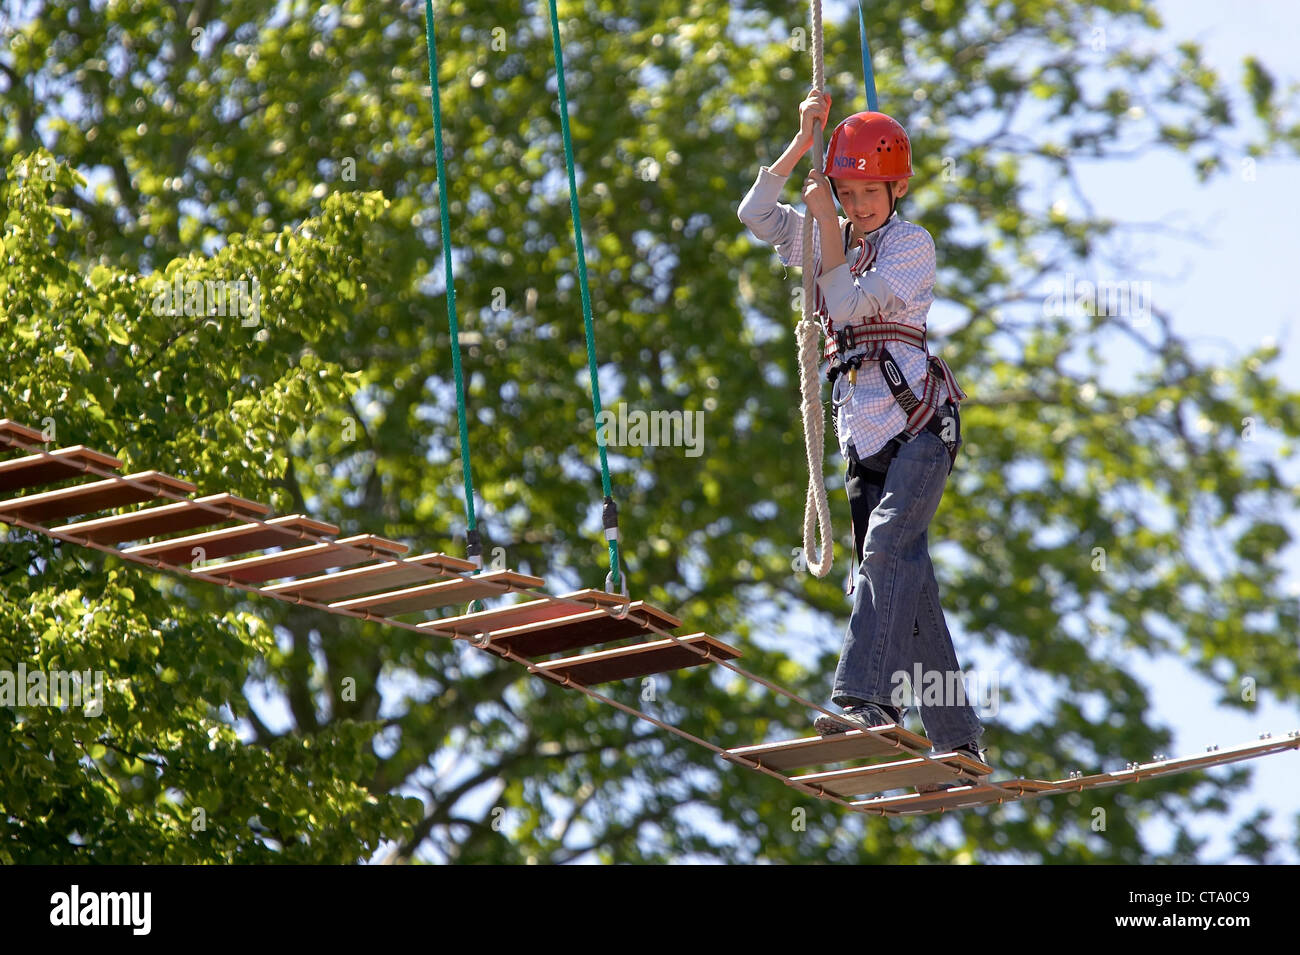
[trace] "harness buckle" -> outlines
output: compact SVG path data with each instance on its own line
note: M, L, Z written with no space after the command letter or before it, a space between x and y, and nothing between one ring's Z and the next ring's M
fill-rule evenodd
M842 354L846 354L852 348L852 341L851 326L846 325L836 330L835 335L837 350Z

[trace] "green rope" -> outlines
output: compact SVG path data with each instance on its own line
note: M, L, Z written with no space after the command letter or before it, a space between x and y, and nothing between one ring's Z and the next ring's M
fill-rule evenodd
M572 221L578 258L578 270L586 338L586 344L600 463L604 496L604 524L609 547L610 577L614 588L620 587L616 510L612 496L611 482L605 447L599 439L599 422L602 411L595 354L594 330L590 304L585 256L579 212L574 159L568 119L567 97L556 4L555 0L549 0L554 53L562 130L568 179Z
M450 331L452 361L456 385L457 407L467 523L467 554L481 570L482 560L474 506L474 493L470 456L464 383L461 365L452 253L443 151L439 86L437 76L438 59L436 50L434 18L432 0L425 0L426 36L435 138L436 160L448 318Z

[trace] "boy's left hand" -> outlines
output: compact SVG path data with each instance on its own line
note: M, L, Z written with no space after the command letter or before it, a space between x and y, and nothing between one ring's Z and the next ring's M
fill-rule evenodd
M822 171L811 170L804 184L803 191L803 197L806 208L816 219L838 224L838 217L835 209L834 200L829 181Z

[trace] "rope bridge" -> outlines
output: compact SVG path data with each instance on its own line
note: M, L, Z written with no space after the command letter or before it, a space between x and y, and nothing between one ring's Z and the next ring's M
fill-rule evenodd
M597 441L603 493L603 523L611 561L604 588L550 594L543 578L513 570L484 570L475 507L452 259L432 0L425 0L426 27L450 336L456 392L467 527L466 558L440 552L408 556L409 546L370 533L337 538L339 527L299 514L271 517L271 507L224 492L195 497L196 485L156 470L121 475L122 461L81 445L48 449L44 433L5 417L0 423L0 522L157 570L334 614L467 643L555 685L576 691L711 751L725 761L764 774L803 794L861 813L892 816L934 813L1104 787L1231 763L1300 747L1300 730L1191 756L1128 764L1124 770L1050 780L1027 778L993 781L990 768L958 753L933 753L929 740L898 725L725 748L597 691L591 687L703 666L722 667L802 706L832 717L839 716L736 664L742 652L702 631L688 632L674 614L629 597L626 576L620 572L618 520L604 445ZM813 232L807 215L804 239L804 315L799 327L802 405L810 485L805 507L804 548L813 572L822 577L832 566L832 532L822 473L824 426L817 376L817 325L811 312ZM593 408L600 421L601 401L556 4L550 0L550 15ZM812 0L814 86L824 85L820 0ZM861 6L859 20L869 109L877 109ZM975 777L979 782L936 792L878 795L957 779ZM484 610L482 600L523 595L524 600ZM815 126L813 154L821 165L822 129ZM428 617L467 602L466 611Z
M571 689L703 747L726 761L765 774L800 792L853 811L882 815L923 814L1103 787L1231 763L1300 746L1300 730L1194 756L1129 764L1125 770L1057 780L981 778L981 783L935 793L858 797L989 772L960 754L932 754L927 738L894 725L828 736L780 740L733 748L723 748L591 688L596 685L708 665L723 667L811 710L837 715L735 664L740 651L701 631L678 634L683 622L667 611L622 595L591 589L550 595L543 578L510 570L482 570L472 561L437 552L408 557L407 545L366 533L337 539L338 527L302 515L270 516L271 507L223 492L195 497L196 485L156 470L121 475L119 459L81 445L48 449L42 432L5 418L0 423L0 495L0 514L0 522L148 567L340 616L378 622L433 637L464 641L561 687ZM416 620L415 616L463 603L510 594L524 595L527 600L491 609Z

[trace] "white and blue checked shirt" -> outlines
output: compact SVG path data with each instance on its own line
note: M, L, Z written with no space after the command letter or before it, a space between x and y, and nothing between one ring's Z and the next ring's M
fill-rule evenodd
M864 318L903 323L925 331L928 311L933 300L936 260L934 241L923 227L899 218L896 212L886 223L866 237L876 249L875 257L849 254L850 221L843 220L846 262L822 276L820 250L814 254L819 303L836 327ZM877 453L908 425L908 418L886 384L877 361L864 361L848 401L839 409L835 424L841 452L848 459L850 443L861 459ZM755 182L738 207L738 215L756 238L774 245L783 264L802 266L803 212L778 200L787 179L762 166ZM903 341L890 341L887 346L916 396L921 396L927 373L927 355L923 350ZM966 396L945 365L937 405L953 397L955 404Z

